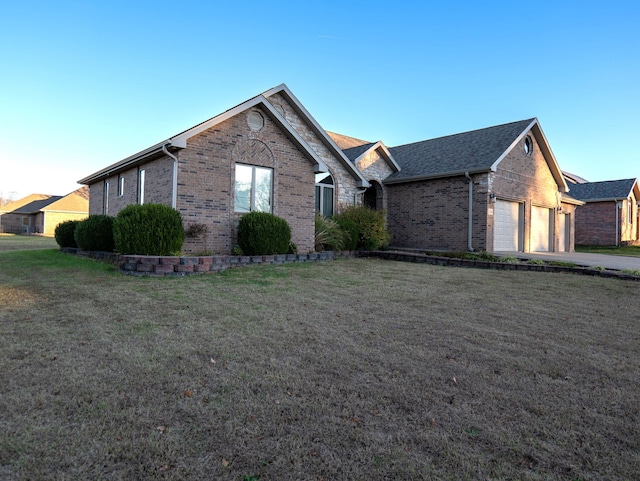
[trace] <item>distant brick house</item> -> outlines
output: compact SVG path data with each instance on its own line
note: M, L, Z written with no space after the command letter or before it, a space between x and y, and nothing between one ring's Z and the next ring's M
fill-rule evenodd
M58 223L69 220L81 220L87 217L89 204L89 190L84 187L64 196L56 196L41 194L33 194L3 206L0 210L0 232L19 234L41 234L49 236L53 236Z
M586 203L576 211L576 244L617 246L625 244L640 244L640 223L638 206L640 201L640 188L637 179L627 179L597 182L575 182L574 178L565 176L569 181L572 196Z
M238 219L251 210L268 211L286 219L292 229L292 239L301 253L314 251L314 213L330 215L347 206L364 204L387 213L392 246L431 249L506 251L573 251L575 206L582 203L567 195L568 187L536 118L452 136L390 148L380 141L370 142L325 131L284 84L267 91L223 113L80 180L90 188L90 212L113 215L131 203L156 202L174 206L181 212L187 232L191 225L206 225L207 233L199 238L187 238L183 251L227 253L235 246Z

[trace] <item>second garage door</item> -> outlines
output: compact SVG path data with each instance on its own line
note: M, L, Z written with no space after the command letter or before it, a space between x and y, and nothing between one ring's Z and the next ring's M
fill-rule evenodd
M494 211L494 251L516 251L520 250L520 240L519 236L520 228L520 203L502 200L496 200Z
M551 245L550 240L551 229L550 225L551 215L551 210L547 208L532 206L531 230L530 243L530 250L533 252L547 252L551 251L550 246Z

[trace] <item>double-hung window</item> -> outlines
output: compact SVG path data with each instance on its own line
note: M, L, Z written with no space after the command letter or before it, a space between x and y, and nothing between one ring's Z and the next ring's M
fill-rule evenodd
M118 191L117 193L118 197L122 197L124 194L124 182L125 180L123 176L119 176L118 181Z
M140 169L139 173L138 182L138 200L140 205L144 204L145 190L145 171L144 169Z
M272 187L273 169L255 166L240 164L236 164L235 171L234 206L235 212L250 212L254 211L267 212L272 213Z
M109 211L109 191L110 183L105 181L104 185L104 189L103 196L104 194L103 203L103 214L108 215Z

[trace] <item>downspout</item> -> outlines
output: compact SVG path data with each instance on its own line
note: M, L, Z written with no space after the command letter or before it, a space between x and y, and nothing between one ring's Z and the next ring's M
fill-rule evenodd
M163 144L162 149L163 153L173 159L173 168L172 191L172 207L175 209L177 206L177 183L178 165L178 161L177 157L170 153L166 148L167 144Z
M468 250L473 253L474 250L472 245L473 223L473 181L468 171L465 174L465 176L469 182L469 202L468 233Z
M354 192L354 206L358 205L357 204L357 196L365 193L367 189L365 189L358 191Z

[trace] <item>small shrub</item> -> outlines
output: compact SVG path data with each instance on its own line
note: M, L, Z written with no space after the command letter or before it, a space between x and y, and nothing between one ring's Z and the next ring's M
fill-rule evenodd
M154 255L158 256L175 255L179 254L185 237L181 215L177 210L163 204L151 204L137 205L128 206L119 212L114 221L114 237L116 250L122 254Z
M289 247L287 253L288 254L297 254L298 251L297 246L295 243L291 242L289 243Z
M365 206L349 206L342 212L334 217L337 222L344 220L351 221L357 225L359 229L357 248L368 250L374 250L388 245L390 236L386 229L384 217L384 212L377 211Z
M635 276L640 276L640 270L630 269L625 269L621 271L623 272L623 273Z
M605 269L605 267L601 266L592 266L591 268L598 271L604 271Z
M510 256L505 256L500 258L500 262L512 264L515 264L519 262L519 261L516 257Z
M526 263L533 265L544 265L545 263L543 260L539 259L531 259Z
M113 224L114 218L106 215L91 215L86 219L77 224L74 235L77 246L81 249L87 251L99 251L112 252L114 249Z
M191 223L185 231L185 236L193 238L199 238L207 233L207 228L206 224L198 223Z
M358 242L359 238L360 230L357 224L350 220L342 218L334 218L335 221L342 229L346 233L344 249L352 251L357 249Z
M566 267L576 267L576 264L572 262L564 261L550 261L549 260L548 265Z
M77 244L75 240L75 234L76 226L82 221L76 220L69 220L61 223L56 226L54 235L57 243L61 247L78 248Z
M346 243L346 238L348 234L343 230L337 222L324 216L319 213L317 213L315 217L315 251L320 252L326 250L344 250Z
M236 256L243 256L244 254L242 250L239 246L234 246L231 250L231 255Z
M288 223L283 219L272 214L264 212L251 212L242 216L239 222L238 229L238 243L245 255L263 255L286 254L289 250L291 239L291 232Z

